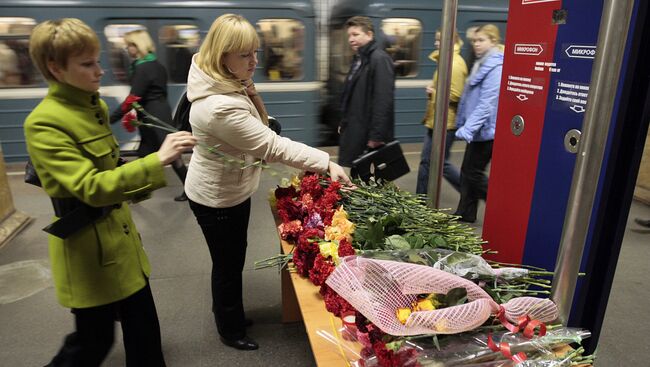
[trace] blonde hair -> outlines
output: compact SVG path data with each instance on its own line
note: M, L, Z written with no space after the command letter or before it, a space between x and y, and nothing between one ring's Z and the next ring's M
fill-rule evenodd
M498 28L498 27L493 24L485 24L480 26L476 29L474 34L481 32L485 34L493 43L497 45L501 43L500 32Z
M461 47L462 47L464 43L462 39L456 30L454 30L453 35L453 39L456 46ZM441 32L438 28L438 30L436 30L434 37L435 39L435 36L439 36L441 39Z
M30 37L29 46L29 53L32 60L46 80L56 81L55 76L51 73L48 67L48 62L52 62L59 67L66 69L69 57L86 53L87 52L97 52L100 48L100 43L96 34L89 26L79 19L73 18L64 18L55 20L48 20L38 24L33 30Z
M127 32L126 32L123 37L126 44L133 44L136 48L138 52L138 58L143 57L150 53L155 53L156 49L153 41L149 34L146 30L142 29L139 29Z
M240 84L234 75L230 73L223 63L223 59L227 53L235 52L236 53L259 49L260 42L256 30L245 18L240 15L232 14L224 14L216 19L212 24L200 48L196 61L199 68L204 72L216 80L223 81L231 81L234 83Z

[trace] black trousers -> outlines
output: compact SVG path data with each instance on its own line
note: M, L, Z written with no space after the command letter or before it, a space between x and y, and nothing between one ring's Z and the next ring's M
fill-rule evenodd
M228 339L241 339L246 335L242 291L242 273L246 257L247 239L247 232L250 214L251 202L250 198L240 204L227 208L214 208L205 206L189 200L189 204L206 239L212 261L212 278L211 276L213 308L218 331L221 336Z
M463 217L463 220L472 222L476 220L478 204L479 199L484 200L487 198L488 177L485 173L486 168L492 157L493 140L489 141L477 142L472 142L467 145L462 164L461 169L460 200L455 214Z
M114 325L117 315L121 321L126 358L126 366L131 367L164 367L165 363L162 351L160 328L156 310L150 287L148 283L144 288L123 300L106 305L95 307L71 310L75 317L76 331L67 336L63 346L48 366L65 367L91 367L100 366L113 345L114 337Z

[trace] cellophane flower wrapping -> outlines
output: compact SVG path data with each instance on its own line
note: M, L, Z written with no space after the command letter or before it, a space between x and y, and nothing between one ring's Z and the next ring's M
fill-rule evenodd
M543 336L530 339L519 333L513 333L506 331L499 331L491 334L496 344L507 343L513 355L522 351L528 357L525 361L517 363L505 356L499 351L493 351L487 346L488 332L472 332L456 335L447 336L439 340L439 349L430 343L416 342L409 342L413 347L419 350L418 359L422 366L433 366L437 367L458 366L487 367L530 367L534 366L543 367L567 367L571 365L570 355L559 354L554 351L555 348L571 343L578 343L591 336L590 332L583 329L575 328L560 327L549 331Z
M513 333L506 331L498 331L491 334L496 343L507 343L513 353L524 352L528 358L522 362L516 362L508 358L501 352L491 350L486 343L489 334L481 331L449 335L439 338L438 345L434 345L430 339L424 338L404 341L397 345L395 350L384 348L374 348L366 333L357 332L355 337L343 328L339 330L341 337L335 337L322 331L318 334L332 343L332 350L344 351L349 363L354 366L375 367L395 366L449 367L453 366L476 367L570 367L572 362L570 352L557 353L555 348L572 343L579 343L592 335L585 329L560 327L549 331L545 336L528 339L520 333ZM358 353L349 343L354 340L363 345L363 349Z
M484 290L471 281L443 271L426 266L390 261L368 259L355 256L349 256L342 259L341 263L328 277L326 284L385 333L396 336L404 336L424 334L455 334L475 329L485 323L490 316L502 312L507 319L514 323L521 315L544 322L549 322L557 319L558 311L556 306L551 300L532 297L521 297L515 298L502 305L497 304ZM417 299L417 295L434 293L445 294L452 289L462 287L467 290L468 303L430 311L414 311L408 318L405 324L400 323L395 314L395 310L409 305Z

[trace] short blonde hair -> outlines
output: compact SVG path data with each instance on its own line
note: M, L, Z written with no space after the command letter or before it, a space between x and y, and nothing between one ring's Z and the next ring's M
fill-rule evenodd
M500 36L500 32L497 26L493 24L485 24L480 26L476 29L475 34L479 32L481 32L488 36L488 37L492 42L496 44L500 44L501 40Z
M134 44L138 52L138 57L143 57L150 53L155 53L156 49L153 41L149 34L146 30L142 29L138 29L132 31L126 32L123 37L126 44Z
M97 52L100 48L100 43L96 34L89 26L79 19L73 18L63 18L56 20L48 20L38 24L33 30L30 37L29 48L29 53L32 60L46 80L55 81L56 79L50 71L48 67L48 62L53 62L59 67L66 69L69 57L79 55L88 52Z
M199 68L204 72L216 80L222 81L226 81L230 80L239 84L234 75L230 73L223 63L223 59L227 53L235 52L236 53L259 49L260 43L256 30L243 16L234 14L224 14L216 19L212 24L201 46L196 60Z

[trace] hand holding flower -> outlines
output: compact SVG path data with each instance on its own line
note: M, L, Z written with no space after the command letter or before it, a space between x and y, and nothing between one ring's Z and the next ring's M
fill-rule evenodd
M158 151L158 156L163 166L171 163L180 157L182 153L194 147L197 143L197 139L191 133L184 131L179 131L167 135L160 148Z
M341 182L347 186L353 189L355 187L350 179L341 166L335 163L330 161L328 169L330 176L333 181Z

